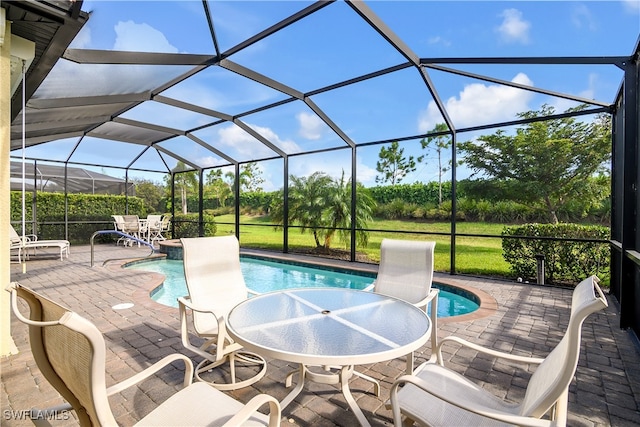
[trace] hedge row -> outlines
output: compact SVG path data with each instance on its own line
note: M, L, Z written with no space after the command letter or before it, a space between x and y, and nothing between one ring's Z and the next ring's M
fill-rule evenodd
M186 214L176 214L173 218L174 224L173 235L175 238L190 237L199 237L199 232L198 221L199 215L196 213L190 213ZM217 227L214 216L203 212L204 232L204 236L214 236L217 231Z
M566 282L577 283L586 277L595 274L608 282L609 272L610 248L608 243L591 241L596 240L606 241L611 238L609 228L601 226L588 226L564 223L556 224L539 224L533 223L519 226L505 227L502 233L502 246L504 259L509 263L512 274L525 280L535 280L537 276L537 262L536 255L544 255L545 282L560 284ZM546 237L564 239L581 239L574 241L564 241L540 239ZM513 238L516 236L525 238Z
M130 196L127 201L125 196L77 194L67 194L68 205L69 234L68 239L73 243L89 243L91 235L98 230L113 229L113 221L111 214L125 214L127 203L129 214L146 217L147 213L143 200L139 198ZM33 217L33 193L25 193L25 220L27 224L26 233L38 235L40 239L60 239L65 237L65 195L60 193L36 192L37 220L34 230L31 225ZM21 234L22 193L18 191L12 191L10 197L10 205L11 219L17 232ZM100 240L109 240L113 237L101 237ZM81 221L86 223L73 224L75 221Z
M549 220L549 214L542 206L528 205L512 201L501 201L493 202L485 200L459 199L457 206L457 220L499 223L512 223L545 222ZM374 216L378 218L395 220L395 219L445 221L449 221L451 217L452 205L451 200L446 200L439 206L433 202L423 205L408 203L401 199L395 199L389 203L377 205L374 211ZM607 206L603 206L599 209L595 209L585 215L581 210L564 209L556 213L562 222L582 222L587 221L595 223L609 223L611 211Z

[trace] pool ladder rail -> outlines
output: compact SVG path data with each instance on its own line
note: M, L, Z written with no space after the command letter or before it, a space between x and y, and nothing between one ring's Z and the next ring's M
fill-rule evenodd
M100 230L93 233L90 239L91 251L91 267L95 266L94 265L94 240L97 235L108 234L116 234L120 236L128 239L134 242L148 246L151 248L151 251L147 258L152 256L157 252L152 244L136 237L123 232L116 230L110 229L108 230ZM119 260L130 259L128 258L111 258L113 259L108 259L103 262L102 266L106 265L109 262Z

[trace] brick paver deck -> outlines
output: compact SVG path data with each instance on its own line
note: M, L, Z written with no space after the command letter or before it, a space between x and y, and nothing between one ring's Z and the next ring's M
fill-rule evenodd
M107 342L107 382L111 384L124 379L168 354L184 351L180 341L177 309L156 304L148 296L149 291L162 281L158 274L120 269L117 261L101 266L106 259L147 256L149 248L127 248L104 245L96 246L94 267L90 266L90 247L73 245L69 259L62 261L55 255L29 260L25 274L19 264L11 264L11 278L60 302L93 321L104 334ZM436 274L435 280L476 289L484 296L482 310L474 315L440 321L439 337L454 334L482 344L518 354L544 357L559 341L567 324L571 290L520 283ZM632 334L619 328L620 320L615 300L609 298L609 308L588 318L584 324L581 356L575 379L570 387L569 426L625 426L640 425L640 354ZM32 424L21 418L27 409L62 403L61 399L39 372L29 350L26 326L13 319L12 334L19 353L1 358L2 426L22 426ZM330 385L308 384L296 400L283 411L283 426L352 426L357 424L338 388ZM444 351L451 367L473 378L500 397L515 401L522 398L530 371L506 364L494 365L493 360L470 351L451 347ZM109 399L120 425L131 425L180 386L181 371L177 366L161 371L159 376ZM361 371L380 380L382 387L381 398L371 395L371 384L357 377L350 382L354 396L373 426L391 426L390 413L384 405L391 382L404 373L405 360L398 359L357 368ZM290 391L284 387L284 377L296 366L270 359L266 377L252 386L230 393L243 402L260 392L269 393L281 399ZM428 345L416 354L416 365L427 359L431 353ZM132 302L134 307L121 310L112 309L116 304ZM75 420L55 420L54 425L76 425ZM367 270L376 266L364 265Z

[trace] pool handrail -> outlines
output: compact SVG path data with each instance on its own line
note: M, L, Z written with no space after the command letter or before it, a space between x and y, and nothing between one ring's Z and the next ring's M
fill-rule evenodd
M91 267L95 266L94 265L94 240L95 236L103 234L116 234L129 239L135 242L143 244L151 248L151 253L146 257L149 257L155 253L156 253L156 249L150 243L136 237L123 232L116 230L110 229L108 230L100 230L93 233L90 239L91 251ZM113 259L108 259L103 262L103 266L109 262L119 260L130 259L128 258L111 258Z

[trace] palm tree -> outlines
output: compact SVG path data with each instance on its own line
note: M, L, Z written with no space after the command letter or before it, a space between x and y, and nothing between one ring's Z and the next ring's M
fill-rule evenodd
M332 238L337 231L340 241L347 243L350 239L351 217L351 180L345 180L344 170L339 181L334 181L334 187L326 206L325 211L324 218L328 228L325 231L325 241L324 246L327 251L330 247ZM356 232L357 245L363 247L367 245L368 241L368 233L360 230L367 228L367 224L372 218L372 212L375 205L375 202L365 187L358 183L356 185L356 227L359 231Z
M307 178L292 176L289 191L289 220L293 223L301 226L301 233L311 230L317 247L329 250L333 239L337 232L340 241L348 242L350 237L351 219L351 180L345 180L344 171L340 180L334 180L323 172L316 172ZM375 203L363 186L357 184L356 227L360 229L366 228L367 222L371 220L373 208ZM275 199L271 211L272 220L280 225L284 223L283 197L281 192L281 197ZM356 234L359 246L365 246L368 241L368 233L360 231Z

